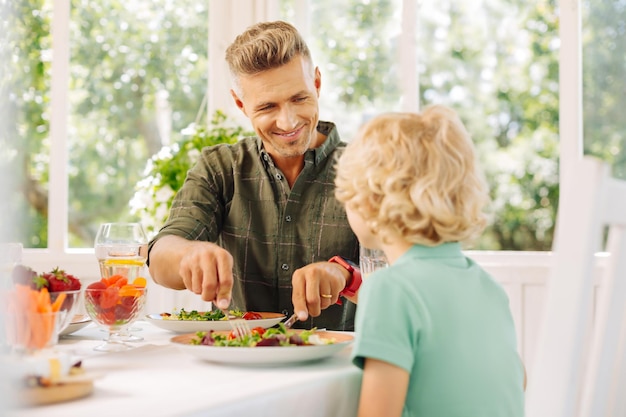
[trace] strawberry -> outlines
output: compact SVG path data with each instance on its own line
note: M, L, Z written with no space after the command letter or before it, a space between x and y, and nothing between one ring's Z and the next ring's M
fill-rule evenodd
M51 271L41 275L44 279L48 281L48 290L51 292L67 291L71 291L80 290L81 286L80 280L72 275L67 273L63 270L61 270L57 267Z

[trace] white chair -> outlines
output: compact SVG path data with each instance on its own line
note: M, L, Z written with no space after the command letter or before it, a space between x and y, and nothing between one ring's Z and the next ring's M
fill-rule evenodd
M526 417L626 417L626 188L626 181L612 179L607 165L591 157L584 157L575 166L562 189L553 248L554 265L549 278L540 332L526 394ZM602 250L604 233L608 226L607 251L609 255L604 266L594 309L594 275L596 253Z

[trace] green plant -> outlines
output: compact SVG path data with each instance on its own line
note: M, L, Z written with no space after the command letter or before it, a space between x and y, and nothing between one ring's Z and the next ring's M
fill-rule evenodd
M150 236L154 235L165 222L176 192L182 186L188 171L198 160L203 148L223 143L232 144L242 137L253 135L242 127L234 125L223 112L218 110L214 113L208 126L204 126L193 123L182 132L186 138L170 146L165 146L147 162L143 177L135 186L135 193L130 202L132 214L138 215L146 231Z

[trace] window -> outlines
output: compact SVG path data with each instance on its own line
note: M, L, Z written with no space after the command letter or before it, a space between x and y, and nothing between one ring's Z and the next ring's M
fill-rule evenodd
M3 105L2 140L9 144L0 151L6 169L17 174L9 200L1 203L17 217L11 238L22 240L26 247L46 250L36 254L39 262L56 262L61 254L84 253L88 265L92 238L98 222L129 217L128 203L148 157L163 143L176 141L184 127L195 120L207 85L207 2L160 0L155 2L107 0L73 0L69 6L66 2L47 0L23 0L19 6L10 1L11 13L1 24L14 25L11 31L1 31L2 89L12 94ZM322 117L336 121L344 138L348 140L362 122L379 110L400 110L441 101L458 109L475 139L493 191L495 221L480 249L549 250L558 191L558 52L560 45L556 22L556 2L549 0L503 2L435 0L390 0L375 2L363 0L264 0L263 4L280 4L278 17L304 24L315 59L323 73ZM602 149L618 160L617 146L599 145L598 138L616 143L623 129L608 110L622 107L608 105L595 114L585 106L585 127L593 138L587 149ZM599 42L609 36L617 51L624 51L619 3L606 12L616 19L603 29L601 15L588 14L585 31L597 26L594 39ZM601 62L592 53L600 54L599 48L587 42L585 63ZM601 126L613 125L608 136L590 126L597 117L607 117ZM613 51L614 63L613 86L620 75L618 53ZM585 76L605 74L602 67L586 67ZM579 39L570 25L560 39ZM416 101L402 92L415 87ZM407 15L416 15L412 25L406 25ZM586 78L586 95L594 92ZM576 62L564 64L575 69ZM415 46L407 51L407 41Z
M474 139L491 189L493 221L474 249L493 250L550 250L558 200L558 38L555 2L541 0L504 2L433 0L414 1L388 0L374 2L349 0L316 0L308 3L309 41L315 61L322 71L321 116L336 122L343 139L349 141L361 124L371 116L382 111L415 110L429 104L446 104L457 110ZM296 18L288 15L293 1L285 0L282 7L285 18ZM413 89L406 77L412 77L417 88Z
M148 2L139 0L75 0L67 10L58 2L31 0L30 7L16 10L15 18L26 18L19 26L21 37L14 39L13 53L17 68L11 81L14 94L10 106L18 121L12 135L25 144L15 161L15 171L20 172L22 193L16 193L20 236L26 247L48 248L48 222L59 222L48 210L48 199L65 189L49 182L55 169L49 160L55 155L67 160L67 169L60 167L67 183L67 200L62 202L68 230L62 230L69 248L91 248L99 223L107 221L124 221L133 218L128 204L141 177L147 160L164 145L180 139L180 132L195 119L206 90L207 78L207 3L188 0L161 0ZM51 56L65 50L69 53L67 63L60 54L54 69L63 75L55 79L51 78ZM69 110L68 114L50 107L54 100L55 87ZM56 114L57 132L57 138L50 135L51 118ZM58 39L68 39L65 45L53 44L55 29ZM67 19L68 25L58 23Z
M625 85L626 59L626 2L622 1L598 2L582 1L582 13L583 43L582 47L583 61L583 123L584 153L599 157L612 165L613 175L626 180L626 120L623 116L623 110L626 105L626 90Z

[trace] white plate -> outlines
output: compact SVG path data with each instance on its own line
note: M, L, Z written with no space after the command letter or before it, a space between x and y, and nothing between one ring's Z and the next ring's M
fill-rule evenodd
M71 322L66 329L59 333L59 336L63 336L71 334L85 327L91 323L89 316L83 315L75 315Z
M158 327L174 332L181 333L185 333L201 331L223 331L231 329L230 325L227 320L208 321L186 320L173 320L163 319L160 314L147 314L146 321ZM250 327L259 327L268 328L282 321L286 317L281 313L261 312L262 318L254 320L247 320Z
M260 347L232 347L197 345L190 344L191 339L195 337L195 334L186 334L173 337L171 341L181 350L198 358L206 361L230 364L251 364L255 365L276 364L285 364L312 361L329 357L349 346L353 340L353 334L325 331L317 331L317 335L324 339L333 339L336 343L323 345Z

